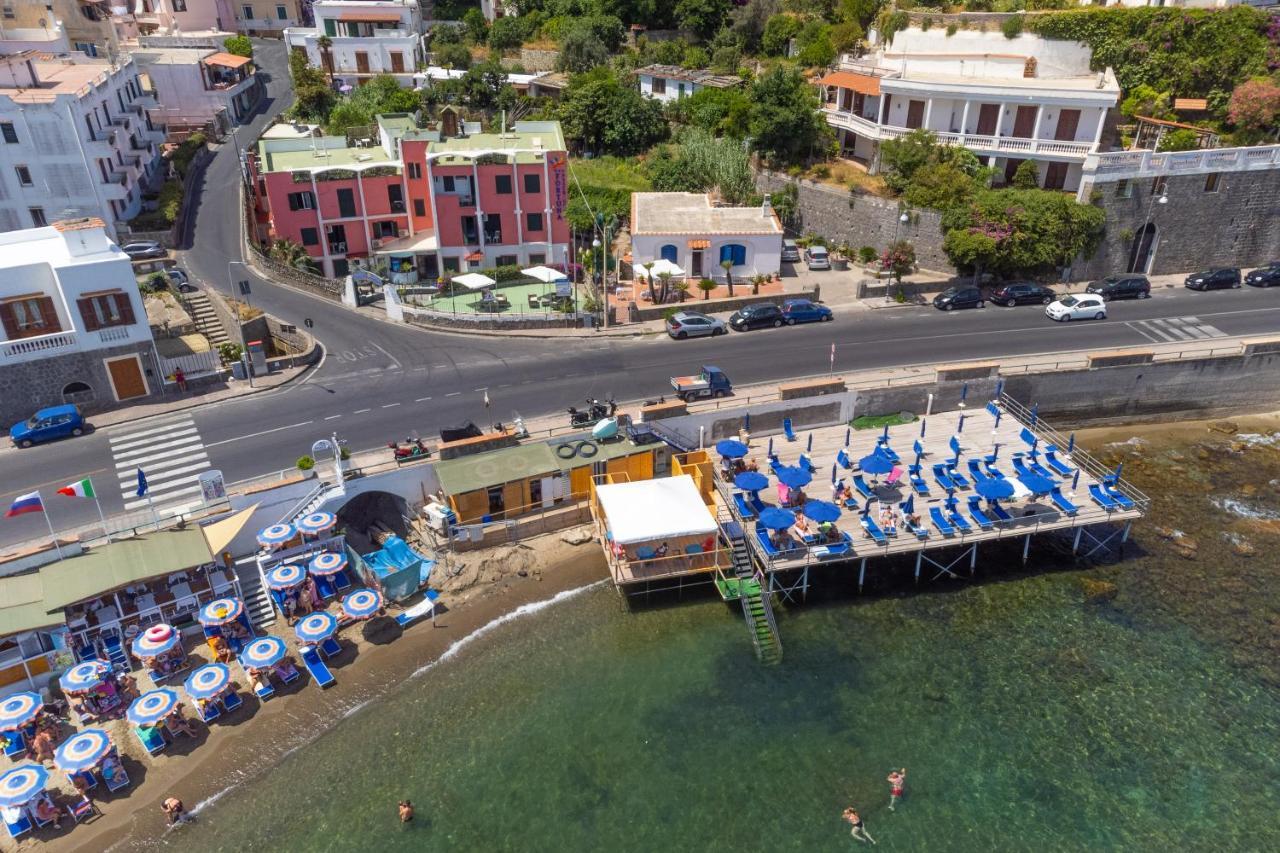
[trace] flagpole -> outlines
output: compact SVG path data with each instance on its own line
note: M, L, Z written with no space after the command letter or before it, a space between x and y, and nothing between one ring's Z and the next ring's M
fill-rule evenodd
M39 496L39 491L37 495L40 501L42 509L42 513L46 519L47 526L49 530L53 544L60 560L64 559L57 536L52 525L51 518L47 506L43 505L43 500Z
M108 536L109 532L107 529L107 525L99 497L97 495L95 489L94 500L102 524L104 537Z

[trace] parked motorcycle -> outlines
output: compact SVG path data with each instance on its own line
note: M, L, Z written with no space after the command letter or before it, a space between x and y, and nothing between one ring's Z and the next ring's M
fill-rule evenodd
M402 445L394 441L388 443L388 447L393 451L393 457L395 461L400 462L429 456L430 452L425 443L419 438L406 438L406 443Z
M607 401L602 401L592 398L587 398L588 409L580 410L573 406L568 407L567 411L570 417L571 427L578 427L592 426L601 420L612 417L616 411L617 405L611 396Z

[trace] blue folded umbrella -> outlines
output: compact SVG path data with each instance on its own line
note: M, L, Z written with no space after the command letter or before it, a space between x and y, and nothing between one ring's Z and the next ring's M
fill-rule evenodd
M980 496L989 500L997 500L1011 497L1014 493L1013 484L1006 479L989 477L976 482L975 489Z
M1037 474L1032 473L1023 475L1018 478L1029 491L1034 495L1040 495L1049 494L1057 485L1054 481Z
M755 471L746 471L736 475L734 479L734 483L737 487L746 491L754 492L768 487L768 479L765 475Z
M890 473L894 467L893 462L887 457L877 452L875 452L867 456L863 457L859 460L859 467L863 472L875 475Z
M748 452L748 448L746 444L734 439L726 439L716 443L716 450L719 455L726 458L743 458Z
M767 529L778 530L789 528L795 524L795 515L791 511L775 507L768 507L759 515L759 523Z
M799 488L809 484L812 480L812 476L811 472L803 468L792 466L782 466L774 473L779 481L790 488Z
M810 500L803 505L803 512L806 517L818 523L834 522L840 517L841 511L839 507L832 503L820 500Z

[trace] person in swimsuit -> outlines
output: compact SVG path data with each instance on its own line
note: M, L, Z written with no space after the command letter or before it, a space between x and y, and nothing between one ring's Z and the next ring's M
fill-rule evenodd
M162 804L162 809L166 816L169 825L173 825L186 818L186 814L184 805L181 800L175 797L168 797Z
M904 792L906 768L890 773L887 779L891 787L891 797L889 807L890 810L894 810L896 802L902 798Z
M862 820L854 808L851 806L844 810L841 818L851 824L851 837L862 842L877 843L868 833Z
M407 799L399 802L398 807L399 820L403 823L407 823L413 820L414 814L414 809L411 802Z

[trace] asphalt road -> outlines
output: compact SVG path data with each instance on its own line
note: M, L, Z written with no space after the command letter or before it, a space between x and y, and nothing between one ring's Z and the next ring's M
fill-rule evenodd
M836 345L835 370L842 371L1146 344L1181 336L1195 338L1275 333L1280 327L1280 289L1196 293L1179 288L1158 290L1150 300L1111 303L1108 320L1059 324L1047 320L1038 306L943 312L927 307L842 312L830 323L678 342L663 337L536 339L435 333L380 321L319 298L264 281L237 267L235 278L251 278L254 304L299 326L308 317L327 352L324 362L303 380L274 391L204 406L184 415L194 423L212 466L222 470L228 482L287 468L318 439L336 432L354 451L372 448L412 433L433 438L443 426L470 420L483 424L520 414L528 418L554 413L589 396L631 400L668 393L667 378L715 362L739 385L826 372L832 343ZM89 501L48 500L58 487L86 475L114 486L118 466L109 443L111 436L164 423L162 418L144 425L119 424L83 437L24 450L0 448L0 504L6 507L13 496L39 488L46 494L55 528L90 523L97 513ZM231 145L223 147L208 168L183 263L197 279L229 292L227 261L239 259L238 165ZM261 67L270 75L269 100L251 128L238 133L241 140L253 139L269 116L289 105L287 70L281 44L259 41L255 50ZM0 522L0 544L48 535L42 518L33 514ZM107 514L123 510L120 489L98 487Z

